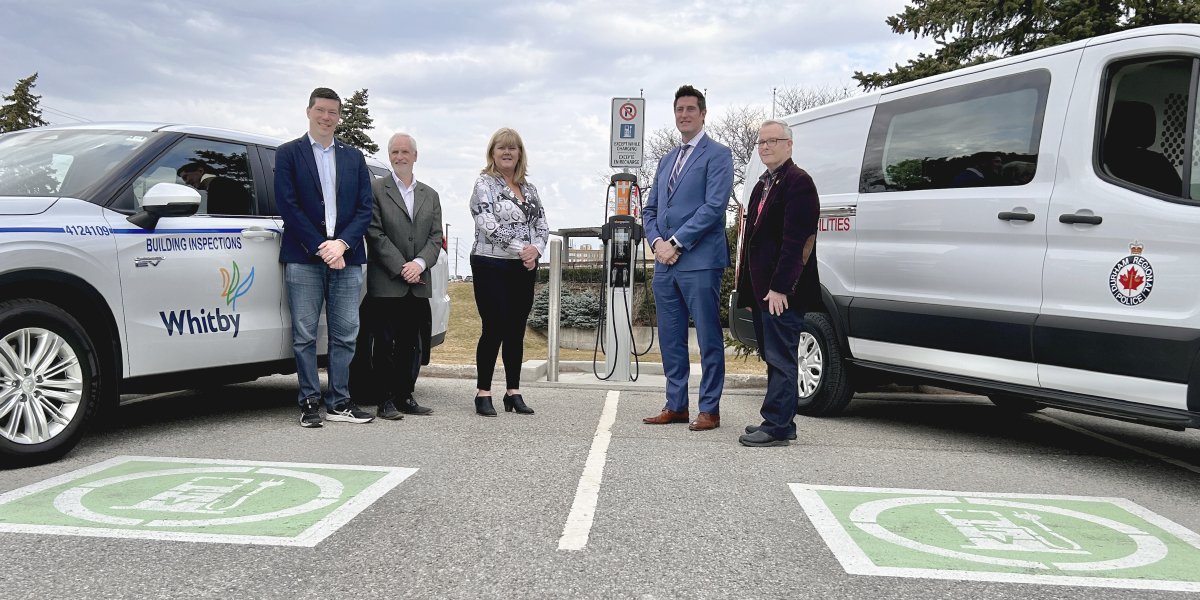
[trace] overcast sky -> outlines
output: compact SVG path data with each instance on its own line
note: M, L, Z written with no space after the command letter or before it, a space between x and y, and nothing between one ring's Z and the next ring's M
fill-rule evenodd
M673 124L671 105L674 90L685 82L707 90L709 121L736 104L769 107L773 86L853 86L852 72L882 70L932 48L931 42L891 33L883 19L904 9L903 0L818 0L691 2L481 2L477 1L411 2L208 1L200 2L0 0L0 89L7 93L17 80L38 71L44 118L57 125L82 119L167 121L237 129L291 139L307 131L304 107L313 87L332 87L346 99L357 89L369 88L369 109L376 125L371 137L383 148L393 131L409 131L419 142L417 177L440 191L445 219L467 253L472 233L467 201L491 134L502 125L516 128L525 139L532 180L544 200L551 228L600 225L608 170L611 97L645 95L648 130Z

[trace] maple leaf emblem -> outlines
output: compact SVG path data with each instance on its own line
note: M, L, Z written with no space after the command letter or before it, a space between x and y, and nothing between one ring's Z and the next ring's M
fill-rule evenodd
M1135 290L1141 286L1144 282L1145 278L1140 276L1137 271L1133 266L1130 266L1128 270L1120 275L1119 280L1120 284L1127 290Z

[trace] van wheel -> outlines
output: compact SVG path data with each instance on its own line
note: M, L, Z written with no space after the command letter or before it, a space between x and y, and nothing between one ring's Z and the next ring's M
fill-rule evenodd
M838 415L846 406L854 393L849 374L849 366L843 358L834 327L828 314L817 312L810 312L805 315L798 352L799 370L799 394L797 402L797 414L819 417Z
M78 321L59 307L41 300L19 299L0 303L0 462L7 466L23 466L56 460L72 449L83 435L87 422L93 418L99 406L100 372L95 345Z
M998 407L1004 410L1015 412L1026 413L1036 412L1046 407L1045 406L1029 398L1018 396L1002 394L994 394L987 397Z

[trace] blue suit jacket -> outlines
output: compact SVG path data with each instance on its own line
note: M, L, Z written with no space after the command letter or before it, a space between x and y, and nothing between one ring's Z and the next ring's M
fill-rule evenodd
M668 192L669 179L681 148L671 151L659 161L654 183L643 211L643 219L647 240L653 242L657 237L668 241L673 235L683 250L678 261L671 267L655 262L656 272L673 268L686 271L706 269L722 269L730 266L729 252L725 234L725 215L733 183L733 163L730 149L711 138L706 134L697 145L685 165L673 193Z
M297 139L284 143L277 149L274 184L276 204L284 223L280 252L280 263L323 263L316 253L318 248L326 239L324 199L316 163L308 136L304 135ZM337 221L334 228L334 238L342 240L350 246L344 256L346 263L360 265L366 262L364 236L371 219L373 199L371 187L371 177L361 152L335 139Z

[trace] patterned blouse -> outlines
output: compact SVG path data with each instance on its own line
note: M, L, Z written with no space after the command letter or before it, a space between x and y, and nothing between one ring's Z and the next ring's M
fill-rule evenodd
M475 184L469 205L475 224L476 234L472 254L497 258L518 259L520 250L526 245L533 245L541 256L545 254L549 231L544 210L535 187L529 181L520 185L525 201L520 202L501 178L481 173Z

